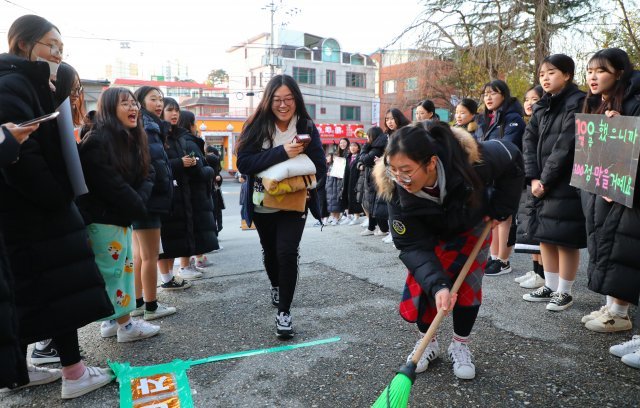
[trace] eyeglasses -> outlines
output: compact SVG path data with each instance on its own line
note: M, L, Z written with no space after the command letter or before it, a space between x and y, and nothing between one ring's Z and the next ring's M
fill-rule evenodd
M133 108L139 110L140 108L140 104L136 101L124 101L120 103L120 106L124 108L125 109L129 110Z
M71 94L74 95L81 95L79 94L83 92L83 87L81 86L79 86L72 89L71 90Z
M387 176L394 181L404 185L410 185L412 182L412 177L425 165L421 165L412 172L410 173L399 171L393 171L387 166L386 172Z
M494 97L502 94L500 92L492 91L490 92L485 92L484 95L485 98L491 96L489 97Z
M37 43L44 46L49 47L51 56L58 57L62 58L63 48L58 46L54 44L49 44L38 41L35 42Z
M285 98L280 99L278 98L273 98L272 101L273 106L277 106L279 107L284 101L284 103L286 106L290 106L294 104L295 98L293 97L287 97Z

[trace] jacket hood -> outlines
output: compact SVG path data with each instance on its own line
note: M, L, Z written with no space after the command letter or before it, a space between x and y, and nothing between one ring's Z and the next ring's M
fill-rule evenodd
M629 86L625 92L624 99L625 101L635 96L640 95L640 71L633 71L630 81Z
M478 144L473 136L462 128L451 127L451 131L458 142L466 153L470 164L478 163L482 160ZM378 192L382 198L388 201L392 198L395 187L395 183L389 176L386 171L385 160L379 160L374 167L373 172L374 180L375 180Z
M388 142L388 134L384 133L380 135L371 143L372 148L373 147L381 147L385 148Z

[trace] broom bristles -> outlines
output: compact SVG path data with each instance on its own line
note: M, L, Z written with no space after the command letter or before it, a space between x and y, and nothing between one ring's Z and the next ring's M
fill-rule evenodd
M382 393L372 406L372 408L406 408L407 406L413 381L404 373L398 372L390 384L386 387Z

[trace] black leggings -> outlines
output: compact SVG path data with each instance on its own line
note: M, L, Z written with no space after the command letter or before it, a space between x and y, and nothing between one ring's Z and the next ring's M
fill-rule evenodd
M385 232L385 233L389 231L389 228L388 219L384 218L386 219L377 218L370 214L369 218L368 229L368 230L373 231L374 231L377 224L380 230L380 231Z
M52 336L52 343L58 352L61 364L64 367L68 367L81 361L80 349L79 344L77 330L74 329L69 331ZM22 345L23 352L26 356L28 343Z
M292 211L280 211L275 213L260 213L254 212L253 217L263 250L263 260L266 272L273 287L279 287L279 301L278 312L284 312L289 313L296 286L298 275L299 246L306 220L306 214Z
M479 311L480 305L476 306L459 306L455 305L452 312L453 318L453 325L454 333L460 336L466 337L470 335ZM426 333L430 325L422 322L418 320L417 325L421 333Z

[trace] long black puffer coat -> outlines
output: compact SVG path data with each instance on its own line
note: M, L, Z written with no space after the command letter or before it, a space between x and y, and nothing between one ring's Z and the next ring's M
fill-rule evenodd
M206 253L219 248L216 236L215 221L213 217L213 203L210 193L210 185L213 174L213 170L207 165L204 157L197 146L185 138L187 130L180 128L175 128L170 132L167 142L167 153L174 178L172 209L171 213L162 216L162 223L161 232L163 252L159 258L166 259L189 256ZM196 166L185 168L182 161L182 157L192 154L198 158Z
M362 200L362 208L372 214L374 211L374 207L376 199L376 185L372 173L375 163L375 157L382 158L388 141L388 136L385 134L380 134L372 143L368 143L363 146L361 154L358 160L364 167L364 184Z
M640 245L640 172L636 176L635 192L633 208L629 208L619 203L608 203L600 196L584 192L582 194L586 220L588 240L589 261L588 266L588 288L598 293L615 297L637 305L640 294L640 262L638 258L638 251ZM640 116L640 72L635 71L632 76L631 83L625 94L624 101L621 114L627 116ZM601 102L595 99L594 103Z
M161 120L151 113L144 109L141 109L144 127L146 133L148 137L148 144L149 148L151 165L154 169L155 176L152 193L147 203L147 209L149 213L166 214L170 212L172 199L172 179L171 168L168 162L168 158L164 146L168 131L168 123Z
M3 237L0 230L0 361L4 362L0 366L0 388L13 388L27 384L29 380L25 356L19 341L18 322L14 296L14 284L5 250ZM16 161L18 157L20 146L15 138L3 127L0 133L0 169Z
M359 155L360 154L354 155L350 153L347 157L347 165L345 169L345 175L343 183L343 202L346 209L348 210L349 214L358 214L362 212L362 206L357 199L357 187L360 176L360 170L358 169Z
M556 95L545 94L536 104L530 121L526 129L524 140L525 175L528 181L538 179L544 187L545 193L542 198L532 198L532 207L528 215L535 217L530 224L530 232L535 239L541 242L572 248L586 248L585 222L578 190L569 185L573 163L575 143L575 113L580 112L585 94L573 84L569 84L563 91Z
M20 339L26 343L42 340L63 332L68 332L113 314L114 310L105 290L105 283L96 265L83 219L74 202L74 197L62 153L61 140L55 120L39 124L39 128L20 147L19 160L3 168L0 175L0 229L4 236L12 277L15 283L15 302L17 310ZM0 123L12 122L19 123L55 111L53 95L49 86L49 66L43 62L34 62L9 54L1 54L0 59Z
M332 213L335 212L340 212L344 211L344 207L342 201L342 193L344 185L344 179L339 178L330 176L327 174L325 188L326 192L327 208L328 212ZM332 164L328 169L328 173L331 171Z

